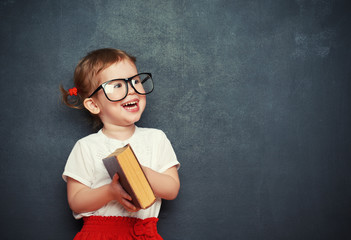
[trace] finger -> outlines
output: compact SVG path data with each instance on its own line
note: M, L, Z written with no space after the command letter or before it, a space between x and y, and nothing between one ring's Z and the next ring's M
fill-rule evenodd
M132 204L132 203L124 199L122 204L125 209L130 212L135 212L141 210L137 208Z
M117 182L119 179L119 175L116 173L113 177L112 181L115 182Z
M124 207L126 211L127 210L129 212L136 212L139 210L135 209L131 209L127 207Z
M122 204L126 209L135 210L136 210L136 207L129 201L125 199L122 200Z
M130 209L124 208L129 212L133 212L131 213L137 212L141 209Z
M125 200L131 201L132 199L132 197L121 187L120 193L122 198L127 199Z

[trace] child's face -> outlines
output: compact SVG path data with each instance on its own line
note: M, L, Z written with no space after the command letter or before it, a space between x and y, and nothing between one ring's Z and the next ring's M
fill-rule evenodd
M129 126L133 124L139 120L145 108L146 104L146 96L137 94L133 88L129 84L128 89L128 93L127 97L120 101L116 102L112 102L107 99L103 91L100 91L96 94L95 99L96 104L98 105L100 109L99 116L104 125L108 124L110 125L125 126ZM131 77L137 74L137 69L134 63L127 60L122 61L118 62L105 69L97 75L100 84L113 79L123 79Z

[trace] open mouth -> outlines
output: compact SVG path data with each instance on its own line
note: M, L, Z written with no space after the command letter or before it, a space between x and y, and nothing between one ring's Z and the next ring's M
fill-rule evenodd
M122 104L123 108L125 108L127 110L133 110L138 108L138 101L132 101L130 102L129 102Z

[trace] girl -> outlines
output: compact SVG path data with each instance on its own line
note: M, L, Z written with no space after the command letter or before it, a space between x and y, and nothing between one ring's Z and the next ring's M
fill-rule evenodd
M115 49L101 49L91 52L80 61L75 69L74 78L75 87L66 91L61 87L62 96L65 104L74 108L85 108L102 124L102 128L97 132L78 140L69 156L62 176L67 183L68 203L76 219L83 218L84 222L82 230L75 236L74 240L83 239L162 239L158 233L156 225L162 199L172 200L177 196L180 186L178 174L179 163L171 145L165 134L160 130L148 128L139 128L135 124L140 118L146 106L146 94L153 91L153 82L151 73L138 73L135 63L136 59L123 51ZM106 157L116 149L130 143L144 171L157 198L156 202L147 209L138 209L130 202L131 198L124 190L119 183L119 175L114 175L112 182L101 160Z

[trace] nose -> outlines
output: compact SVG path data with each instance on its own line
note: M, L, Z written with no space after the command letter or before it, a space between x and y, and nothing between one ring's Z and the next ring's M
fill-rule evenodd
M132 82L128 82L128 94L133 95L131 94L135 94L135 91L131 83Z

